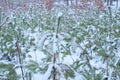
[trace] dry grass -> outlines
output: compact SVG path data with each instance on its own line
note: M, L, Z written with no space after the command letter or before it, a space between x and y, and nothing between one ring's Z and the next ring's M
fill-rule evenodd
M42 5L46 5L44 6L49 10L51 10L54 6L54 4L55 0L16 0L18 1L14 0L0 0L1 3L0 4L1 8L2 6L3 11L12 10L16 10L14 9L20 8L26 10L28 10L30 6L31 3L33 6L37 6L38 8ZM76 3L75 3L71 5L72 7L73 8L78 10L78 9L82 10L86 10L87 9L92 5L94 7L98 8L98 9L103 11L104 9L104 0L76 0ZM66 1L68 0L63 0L63 2L67 5ZM77 3L81 3L81 5L79 4Z

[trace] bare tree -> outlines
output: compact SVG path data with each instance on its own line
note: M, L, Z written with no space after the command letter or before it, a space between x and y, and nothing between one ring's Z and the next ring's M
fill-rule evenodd
M105 0L107 3L107 5L112 5L113 0Z

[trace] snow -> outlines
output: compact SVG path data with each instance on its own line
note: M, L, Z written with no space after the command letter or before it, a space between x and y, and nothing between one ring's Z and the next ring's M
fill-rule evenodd
M83 54L83 50L81 48L77 47L76 49L76 53L75 51L77 57L79 57L82 52Z
M97 45L92 45L92 47L85 48L87 47L85 46L89 45L89 38L88 40L85 36L84 39L84 40L79 42L78 44L77 39L77 37L73 36L71 37L71 32L70 34L65 32L61 32L57 35L60 37L56 38L56 34L55 31L50 30L52 31L47 30L42 32L39 32L38 28L39 27L35 28L35 33L32 33L32 31L30 28L24 31L25 37L29 37L29 39L35 39L35 46L31 46L30 44L30 52L26 53L25 63L32 60L40 64L42 59L48 57L42 50L44 49L46 45L51 45L49 46L53 48L47 49L50 54L51 52L51 55L55 53L60 50L57 48L63 49L59 51L60 55L60 62L57 63L53 65L52 62L48 62L44 64L45 65L48 65L48 68L45 74L37 73L33 73L32 78L32 80L48 80L48 79L50 76L54 65L57 69L61 70L60 67L61 66L56 65L60 63L68 65L68 66L73 65L73 64L75 61L79 61L81 64L86 62L85 58L84 60L84 55L80 59L80 56L83 52L83 50L87 50L88 51L88 55L90 55L90 65L95 68L97 69L96 72L96 74L99 74L101 70L100 70L101 68L104 69L106 68L106 64L103 61L102 62L100 57L96 57L97 53L96 53L93 51L92 51L96 46ZM117 59L116 59L112 62L116 62L114 64L116 67L120 59L120 42L118 38L118 42L116 42L116 38L112 39L108 36L109 37L105 37L105 41L109 42L113 42L114 43L110 46L109 44L105 45L105 47L103 43L101 47L108 50L112 47L111 46L115 46L117 45L117 48L115 52L115 57L119 58ZM97 34L97 31L96 26L89 25L91 26L87 26L87 30L86 28L83 28L86 33L89 32L90 36L90 38L94 38L94 33ZM69 78L69 80L84 80L84 78L81 74L74 71L75 73L75 79ZM70 45L70 53L67 55L63 55L62 52L63 52L67 49L62 48L65 47L68 45ZM17 66L21 66L21 64L16 64L14 67L18 75L21 75L21 71L20 68L18 68L16 69ZM64 15L62 11L58 10L58 12L54 15L57 15L57 18L64 16ZM41 22L40 20L41 23L46 25L50 27L53 22L50 22L50 25L47 25L47 23L43 21L48 19L44 18ZM68 15L75 14L75 12L71 9L68 10ZM11 63L6 60L0 60L0 63L9 64ZM12 45L12 43L6 42L7 48L10 48ZM109 75L109 79L112 75L112 72L115 71L111 68L109 71L110 77ZM65 41L64 38L72 38L73 39L69 42L70 41ZM104 16L104 14L101 15L100 14L98 19L102 19ZM12 15L10 15L11 16L10 18L12 22L13 20L13 18L17 18ZM22 52L24 52L26 47L21 47ZM83 70L84 67L82 66L80 66L79 70ZM26 12L26 15L31 19L34 17L30 17ZM79 26L73 26L72 24L72 28L76 28ZM120 30L118 29L114 30L118 33ZM15 42L17 41L13 39L13 44L17 43ZM0 46L0 48L6 48L6 46ZM80 25L80 23L79 21L78 23L76 18L77 25ZM4 50L4 54L8 53L7 49L5 52ZM62 76L60 80L65 80ZM18 27L15 28L15 29L17 33ZM90 41L93 43L94 43L94 39ZM53 16L51 14L50 18L52 19ZM118 26L120 24L119 21L117 22ZM66 24L65 26L63 22L63 27L64 25L66 30ZM1 59L3 55L0 55L0 59ZM78 36L82 35L82 33L81 32ZM119 2L119 8L120 6L120 0ZM56 3L54 4L58 5L58 3ZM91 54L95 54L93 55L91 57ZM90 33L89 30L92 30ZM39 67L42 65L43 65L42 63ZM97 51L100 50L99 48ZM75 22L71 23L74 24L74 23ZM51 26L56 26L54 25L53 25ZM63 30L61 29L60 29L61 31ZM29 45L29 43L26 44ZM8 73L7 71L6 75ZM63 4L62 2L61 4ZM34 14L33 16L35 16ZM23 18L25 18L24 16ZM14 25L14 22L13 23ZM15 47L14 48L15 50Z
M32 80L39 80L37 79L42 80L43 80L43 75L41 73L37 73L33 75Z
M70 80L83 80L84 79L83 76L82 76L79 74L75 72L75 78Z
M68 14L70 15L75 14L75 11L74 11L70 9Z
M57 18L58 16L58 18L62 16L64 14L62 12L58 12Z
M106 65L104 64L100 61L94 60L90 60L90 64L95 68L100 69L102 68L105 69Z
M50 64L48 67L48 68L45 74L42 78L41 80L48 80L51 74L53 68L53 64Z
M64 7L65 5L63 1L59 1L59 3L57 2L54 3L54 5L59 6L63 5Z
M39 73L37 73L33 75L32 80L39 80L37 79L42 80L43 80L42 77L44 76Z
M46 57L46 55L44 53L39 50L35 50L37 51L31 51L26 55L31 56L31 58L29 57L26 58L26 61L31 61L29 60L37 61L39 63L42 61L40 60Z
M113 2L112 6L114 10L115 9L117 8L115 7L120 8L120 0L118 0L118 7L116 3L117 2Z
M58 43L58 38L56 38L56 34L54 34L53 37L53 52L54 54L58 52L58 46L59 48Z
M12 64L8 61L6 60L0 60L0 63L8 64Z
M120 47L119 45L117 52L118 57L120 58Z
M21 77L21 73L22 75L21 70L20 68L16 68L15 70L17 74ZM22 78L19 79L22 80Z
M74 37L71 42L70 44L72 48L72 50L75 50L77 48L76 37Z
M67 55L64 59L62 63L69 65L73 64L73 60L70 55Z
M75 54L73 55L66 55L62 61L62 63L69 65L72 65L74 61L79 60L79 56Z
M44 43L46 39L47 39L49 35L52 35L48 32L50 31L46 32L40 35L42 36L40 40L38 42L38 39L36 39L39 49L42 50L43 48Z

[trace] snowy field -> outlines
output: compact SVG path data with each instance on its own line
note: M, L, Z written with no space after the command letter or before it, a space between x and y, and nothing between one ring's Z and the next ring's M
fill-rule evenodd
M24 12L19 14L18 15L13 13L8 16L9 17L8 21L5 25L1 25L2 21L1 15L0 17L1 21L0 22L0 33L6 37L1 36L1 44L0 49L1 47L0 53L1 53L0 57L1 61L0 62L0 66L3 62L6 65L13 64L17 75L21 77L19 80L23 80L21 69L22 68L16 68L22 66L23 66L25 72L24 77L26 77L26 74L30 72L31 74L31 78L27 78L24 80L55 80L50 77L53 77L54 69L57 75L56 75L59 80L105 80L107 77L107 80L119 80L120 78L120 72L119 74L120 69L118 65L119 65L120 59L120 35L119 37L120 29L120 23L119 19L120 15L119 10L117 13L116 3L113 3L112 10L116 10L116 14L115 12L113 16L113 22L110 18L110 17L109 13L105 13L94 11L94 10L87 13L74 14L75 12L76 11L66 8L68 9L56 9L56 8L51 11L47 13L47 10L32 10L28 12ZM9 58L13 58L13 61L7 61L1 58L4 56L3 52L11 57ZM19 54L19 48L20 46L21 50L21 55L17 55L17 53ZM12 51L10 53L13 53L15 54L14 55L10 54L9 55L9 47ZM23 59L22 63L19 63L20 59L19 59L22 54L21 58ZM6 75L10 73L9 71L7 72L3 70L5 74ZM119 9L120 5L120 0L118 6ZM18 50L17 52L13 52L17 50ZM17 46L17 42L19 42L18 44ZM2 50L2 49L6 51L2 51ZM1 76L2 72L0 72ZM55 69L52 68L55 67ZM12 35L12 40L11 38ZM16 45L14 46L11 45ZM3 67L2 65L1 68Z
M69 55L64 58L64 60L60 61L64 64L70 65L73 64L73 61L79 60L79 57L75 54L71 56ZM39 59L40 60L45 57L44 53L43 53L38 50L35 52L30 52L29 54L33 57L30 59L36 61L36 58L39 63ZM50 72L48 68L48 72L45 73L45 75L41 75L40 73L36 74L34 74L33 79L34 80L39 80L37 79L42 80L49 80L46 78L48 78L50 74L49 72ZM90 64L96 67L101 68L101 65L103 69L104 68L107 66L101 62L97 62L96 64L96 60L92 60L91 59ZM118 7L116 2L115 1L112 5L113 10L119 8L120 6L120 2L119 0L118 5ZM69 79L72 80L83 80L82 76L80 76L80 75L76 73L76 75L77 77L73 79ZM83 51L80 49L76 49L76 53L80 54L79 53ZM63 78L62 78L59 80L67 80ZM75 43L73 43L71 44L75 46ZM118 53L119 58L120 57L120 53ZM117 51L120 52L120 49ZM63 4L62 1L61 4ZM48 67L51 68L51 67L52 66ZM69 4L71 3L70 1ZM58 4L57 2L56 4ZM37 54L37 58L36 56ZM109 80L111 80L110 78Z

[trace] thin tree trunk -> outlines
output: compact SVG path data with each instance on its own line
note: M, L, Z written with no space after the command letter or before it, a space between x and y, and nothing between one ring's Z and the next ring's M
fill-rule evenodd
M78 0L76 0L76 6L78 4Z
M118 8L118 0L116 2L116 8Z
M1 25L1 20L2 22L1 18L2 20L2 8L0 6L0 25ZM0 26L0 30L1 30L1 26Z
M69 0L66 0L67 4L68 7L69 5Z
M107 0L107 6L111 6L112 4L112 0Z
M59 61L59 54L58 49L53 55L53 65L54 63L53 70L53 80L58 80L57 77L58 79L57 75L58 76L57 74L57 70L55 66L56 63L58 59ZM60 16L58 19L58 23L56 31L56 36L55 36L57 40L58 40L58 35L59 31L60 27L59 29L60 21ZM58 45L58 41L57 42L56 44ZM58 47L60 46L55 46Z
M16 43L16 45L18 56L18 60L19 62L22 75L22 79L25 80L24 75L23 66L22 68L22 64L21 53L22 55L21 50L18 44L18 40Z
M71 0L71 6L73 3L73 1Z
M53 80L57 80L56 77L57 75L55 66L53 66ZM56 57L54 53L53 63L55 64L56 62Z

